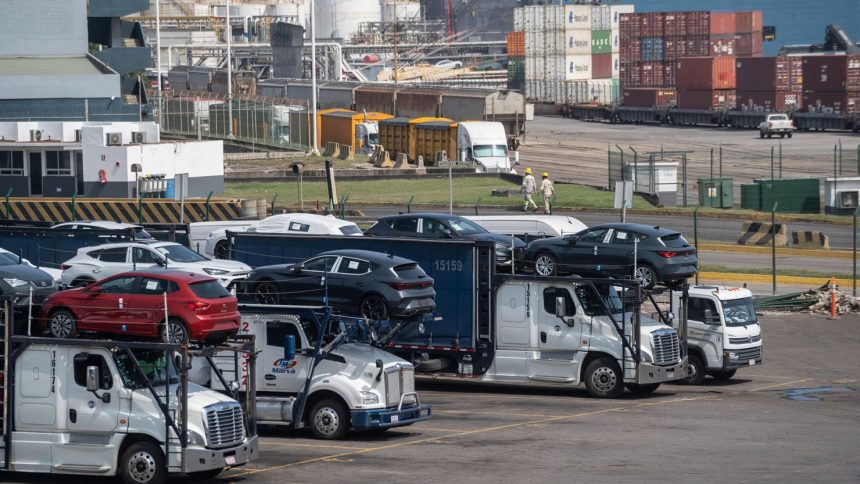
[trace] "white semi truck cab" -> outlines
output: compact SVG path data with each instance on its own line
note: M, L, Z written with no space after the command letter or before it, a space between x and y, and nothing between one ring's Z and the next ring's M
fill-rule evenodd
M497 172L508 173L511 169L511 164L508 154L508 146L507 135L503 124L499 122L479 121L466 121L458 123L457 130L457 148L460 153L460 161L476 163L482 172Z
M689 354L687 382L700 385L708 375L717 380L726 380L735 375L737 369L762 364L762 334L753 303L751 292L744 288L717 286L692 286L688 293L687 337ZM681 293L673 293L673 307L679 307Z
M258 456L257 437L253 428L246 427L246 413L239 402L221 393L189 383L183 371L177 371L176 361L188 361L186 350L176 345L90 340L64 340L6 335L3 345L3 365L0 369L3 438L0 442L0 470L90 476L121 476L126 483L153 484L164 482L168 474L187 474L199 478L212 478L226 468L244 465Z
M323 315L325 308L249 305L240 305L242 316L240 334L254 335L260 349L256 374L256 403L258 422L262 424L289 424L296 428L309 426L316 437L324 439L341 439L350 430L371 430L405 426L430 418L431 408L421 404L415 389L413 365L387 352L366 343L372 331L361 319ZM213 358L214 366L224 375L223 361L232 366L229 359Z
M364 121L355 125L356 149L363 153L372 153L375 148L379 143L379 130L378 123L373 121Z

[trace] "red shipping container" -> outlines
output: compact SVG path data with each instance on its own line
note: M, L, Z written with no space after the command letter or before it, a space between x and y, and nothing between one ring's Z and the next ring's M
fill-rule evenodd
M612 54L596 54L592 56L592 79L603 79L612 78Z
M767 91L761 92L745 91L737 91L737 110L746 111L790 112L798 110L802 107L803 94L799 91Z
M624 89L622 93L622 104L627 106L636 107L664 107L674 105L676 101L676 93L674 89L660 88L633 88L629 89Z
M825 55L821 56L805 56L803 59L803 76L804 90L817 92L840 91L844 93L846 88L847 68L847 56L843 55Z
M735 51L737 56L748 57L752 57L755 51L754 36L761 35L760 33L756 34L752 33L740 33L735 35Z
M775 86L777 90L787 91L803 89L803 57L777 57L775 67L776 75L776 82Z
M773 91L777 88L776 83L777 76L776 72L777 58L771 57L738 57L736 60L736 84L739 100L742 92L759 91Z
M757 57L761 56L763 52L763 39L762 34L759 30L759 32L752 32L752 41L753 45L751 55Z
M752 32L761 32L763 29L763 12L759 10L754 10L756 11L752 11Z
M677 102L679 107L685 109L734 109L736 101L735 90L683 90L679 89L677 92Z
M650 13L636 14L641 16L641 37L660 37L664 36L665 13L661 12L652 12Z
M735 39L734 35L722 35L718 36L712 36L709 45L709 52L708 56L713 57L733 56L736 55Z
M620 82L621 85L627 87L637 87L641 86L641 74L640 65L637 63L622 63L619 70Z
M856 55L852 55L847 57L846 78L846 90L851 91L860 91L860 56Z
M763 16L762 11L749 11L747 12L737 12L735 15L735 33L746 33L759 32L762 30Z
M675 62L676 70L676 83L679 89L694 90L734 89L736 85L735 72L735 57L688 57L679 59Z
M783 112L801 110L803 103L803 95L802 91L798 90L796 91L778 91L776 94L776 102L775 106L777 111Z
M669 37L684 36L686 33L687 21L685 12L666 12L664 19L664 36Z
M708 33L712 35L729 34L733 35L736 31L735 22L736 14L733 12L710 12L710 28Z
M845 91L839 92L816 92L806 91L803 95L803 108L809 112L830 113L846 113L849 106L849 97L856 98L856 96L850 96Z
M687 35L696 36L710 35L710 12L706 11L695 11L693 12L687 12Z
M637 38L624 39L620 40L619 54L621 62L636 62L641 60L641 39Z
M691 38L688 40L687 57L706 57L710 56L710 36L697 36Z

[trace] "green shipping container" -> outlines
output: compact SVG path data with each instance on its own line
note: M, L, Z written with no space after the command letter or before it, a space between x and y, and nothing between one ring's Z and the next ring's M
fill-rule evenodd
M716 178L714 179L698 179L699 195L699 204L702 207L719 208L732 208L734 204L733 193L733 178Z
M759 181L761 188L761 210L766 211L772 210L774 203L778 203L777 212L782 213L821 213L820 180L816 178L808 178L806 179L782 179L772 180L768 179Z
M741 208L752 210L761 210L762 206L761 201L761 185L757 183L751 184L743 184L740 186L741 202Z
M612 54L611 31L605 30L594 30L592 34L591 44L592 48L592 54Z
M525 80L525 64L523 58L509 58L507 67L508 77L509 80Z

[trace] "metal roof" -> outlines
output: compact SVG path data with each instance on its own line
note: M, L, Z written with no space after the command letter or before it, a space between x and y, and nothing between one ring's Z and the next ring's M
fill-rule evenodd
M87 57L8 57L6 58L0 58L0 75L97 75L103 73Z

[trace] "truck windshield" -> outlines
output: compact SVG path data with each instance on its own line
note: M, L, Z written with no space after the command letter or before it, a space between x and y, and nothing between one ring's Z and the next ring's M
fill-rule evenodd
M377 133L370 133L369 132L368 137L369 144L373 145L377 145L379 142L379 134Z
M153 386L178 383L179 379L172 358L167 358L167 366L165 370L165 353L161 351L147 350L133 350L134 355L149 382ZM134 390L146 387L145 381L134 367L131 357L124 351L120 351L113 356L124 385L128 388Z
M475 158L492 157L503 157L507 155L507 147L504 145L475 145L473 148L473 155Z
M605 309L609 309L614 315L623 312L621 299L615 288L610 286L604 286L578 285L576 288L576 293L583 307L585 313L589 316L602 316L607 314Z
M755 309L751 298L743 298L725 301L722 301L723 312L725 320L726 326L745 326L757 323Z

